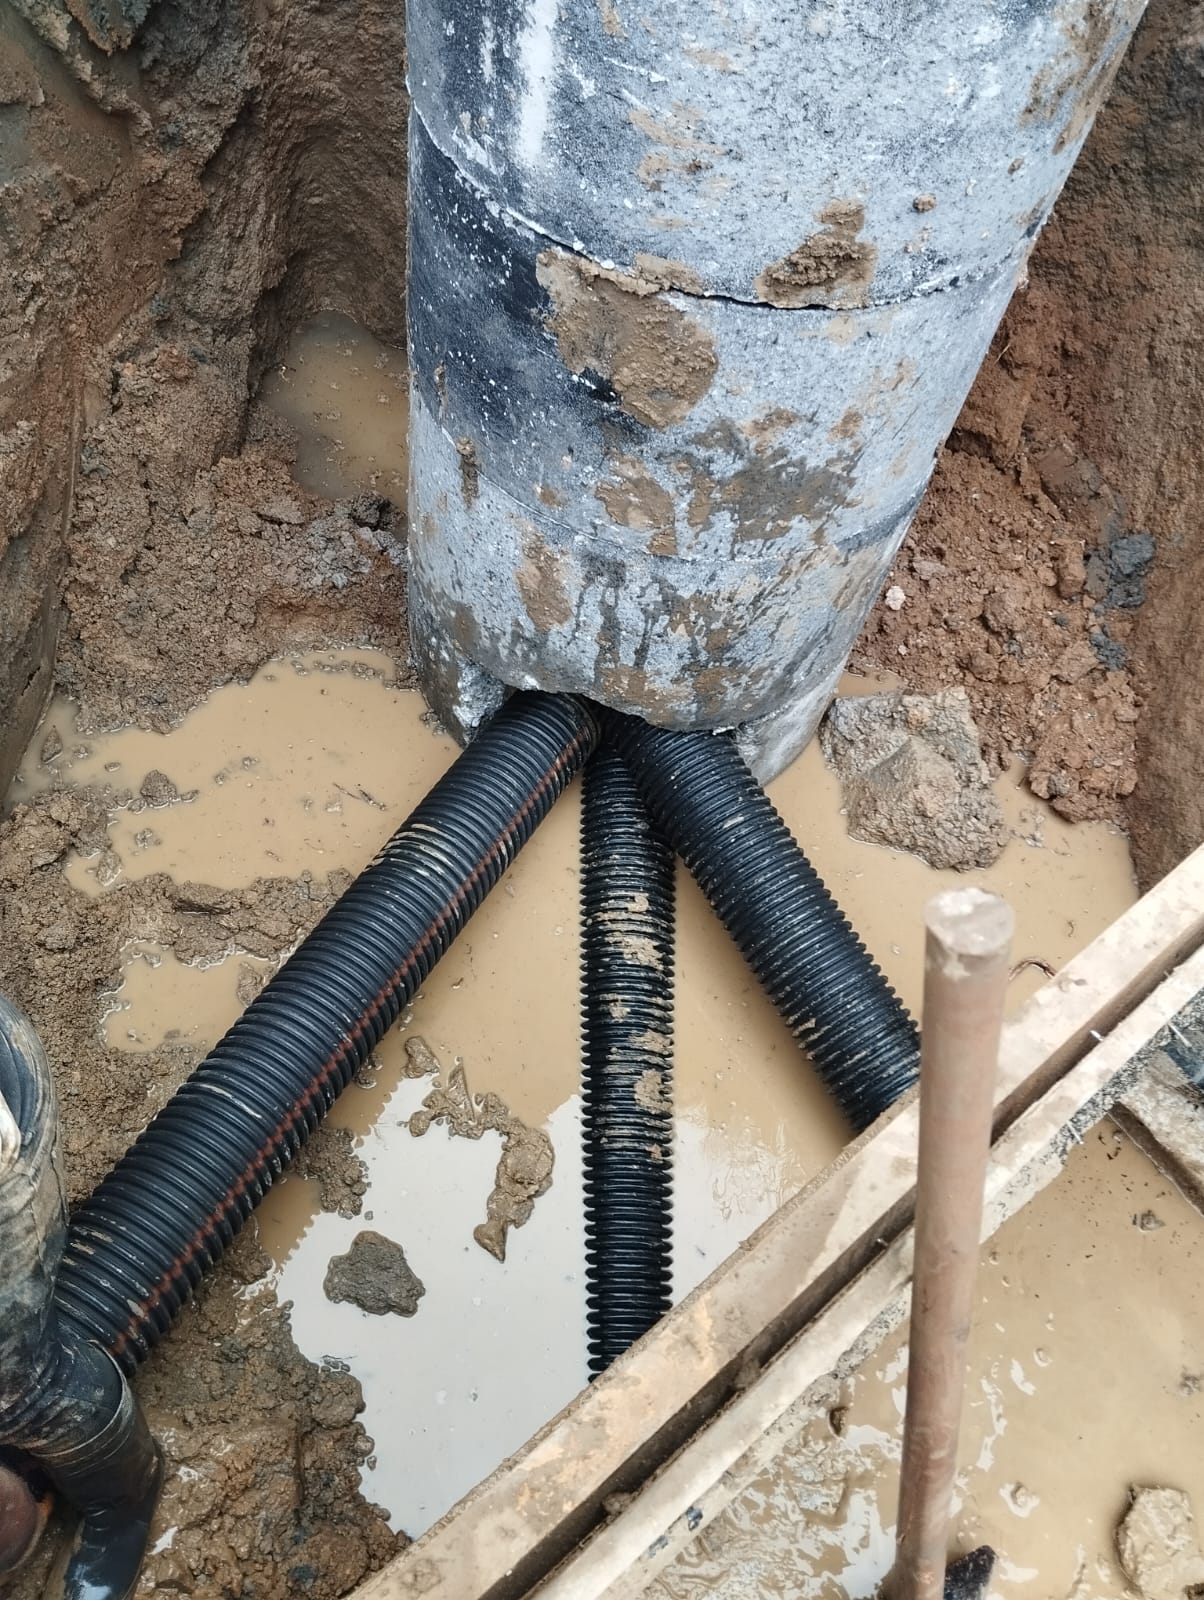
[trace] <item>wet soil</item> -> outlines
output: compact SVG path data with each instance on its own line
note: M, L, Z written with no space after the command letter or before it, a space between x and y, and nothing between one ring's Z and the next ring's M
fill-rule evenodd
M138 1387L153 1428L165 1445L169 1466L158 1541L139 1592L167 1589L199 1596L341 1594L397 1547L387 1523L358 1493L358 1466L371 1447L357 1418L362 1401L356 1379L315 1368L297 1353L276 1296L263 1280L270 1263L250 1232L141 1374ZM151 939L183 961L215 959L233 943L250 953L276 955L331 902L341 880L263 880L235 898L152 875L110 897L87 901L64 877L61 864L72 849L93 850L103 840L107 806L86 791L41 794L0 824L0 925L6 990L33 1015L56 1068L69 1196L74 1201L89 1191L194 1065L199 1051L188 1036L125 1053L106 1043L101 1024L129 942ZM10 1587L14 1597L40 1594L45 1562L40 1561Z

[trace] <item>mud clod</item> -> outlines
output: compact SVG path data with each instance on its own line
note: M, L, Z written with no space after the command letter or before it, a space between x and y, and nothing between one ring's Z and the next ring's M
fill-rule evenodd
M1204 1582L1204 1556L1201 1552L1189 1497L1182 1490L1166 1487L1132 1488L1130 1507L1117 1530L1116 1543L1122 1569L1144 1600L1184 1600L1198 1593Z
M584 258L553 249L541 253L536 271L540 284L549 293L552 309L548 323L567 367L578 376L593 372L612 385L621 408L648 427L663 428L683 420L708 390L718 367L712 337L703 325L659 292L659 282L603 268Z
M821 728L821 744L826 758L839 776L852 837L914 852L936 868L986 867L998 858L1008 834L981 750L967 695L957 688L934 695L881 695L837 700Z
M419 1301L426 1292L425 1286L409 1266L401 1245L372 1230L363 1230L355 1237L347 1253L331 1258L323 1283L323 1291L330 1302L349 1302L371 1315L395 1314L410 1317L416 1313Z
M877 246L858 237L865 225L864 209L858 202L836 201L819 213L818 220L827 225L803 241L785 257L767 266L754 281L757 293L764 302L782 308L817 306L847 308L865 305L877 258Z
M418 1138L426 1134L434 1123L442 1123L451 1134L476 1140L491 1131L502 1135L502 1146L493 1186L486 1203L486 1220L472 1231L475 1241L498 1260L504 1263L508 1232L530 1220L536 1200L551 1188L555 1157L551 1140L544 1131L522 1123L496 1094L472 1095L462 1066L455 1066L445 1082L436 1084L410 1119L410 1132ZM422 1040L407 1040L407 1076L443 1075L440 1061Z

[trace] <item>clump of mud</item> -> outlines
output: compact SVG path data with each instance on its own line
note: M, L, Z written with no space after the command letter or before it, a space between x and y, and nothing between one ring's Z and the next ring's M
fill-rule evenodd
M831 706L819 733L824 754L840 778L850 835L871 842L908 849L936 868L965 869L990 866L999 856L1009 836L1002 809L993 789L964 689L955 689L931 696L893 694L840 698Z
M410 1116L410 1134L421 1138L434 1124L443 1124L454 1135L475 1140L491 1132L501 1134L502 1143L493 1186L486 1203L486 1219L473 1230L474 1241L501 1262L505 1261L508 1232L529 1222L535 1203L551 1186L554 1163L554 1147L546 1131L524 1124L495 1092L476 1097L470 1090L463 1066L457 1063L445 1077L439 1059L419 1037L406 1040L406 1077L415 1078L430 1076L439 1079L425 1097L421 1109Z
M426 1294L425 1286L410 1267L401 1244L369 1229L357 1233L346 1253L331 1257L323 1282L323 1292L332 1303L348 1302L371 1315L394 1314L409 1317L416 1313L420 1299Z

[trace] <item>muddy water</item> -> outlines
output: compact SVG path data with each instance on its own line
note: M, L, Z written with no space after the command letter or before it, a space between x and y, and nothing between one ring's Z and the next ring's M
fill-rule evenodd
M258 1220L302 1349L314 1359L348 1363L363 1383L375 1455L365 1468L365 1488L411 1533L422 1530L574 1393L583 1381L582 1223L577 1086L577 794L563 800L382 1047L372 1087L352 1086L331 1117L353 1133L370 1182L361 1219L318 1214L314 1185L293 1177L268 1197ZM390 662L375 653L346 651L269 664L248 684L220 689L173 732L80 736L68 705L55 705L30 749L39 752L52 725L64 746L48 763L31 754L11 798L51 784L108 783L123 800L111 811L108 850L67 866L71 882L92 895L155 871L236 890L263 876L360 869L454 757L453 745L430 728L417 697L394 686ZM675 1289L683 1295L841 1147L847 1132L692 884L681 880L678 997ZM1014 776L1000 785L1014 837L997 867L977 878L1006 892L1019 911L1018 957L1060 965L1133 899L1124 839L1102 827L1071 829L1021 792ZM934 873L917 860L847 840L836 785L814 748L773 787L773 796L909 1005L919 1004L919 906L950 874ZM472 1092L497 1094L523 1123L548 1130L557 1155L553 1187L511 1239L503 1267L474 1242L499 1157L499 1136L453 1137L439 1124L417 1139L407 1124L433 1085L404 1075L406 1037L424 1039L447 1073L461 1064ZM137 1052L177 1033L204 1048L236 1018L261 968L235 953L206 970L187 966L152 946L127 949L121 987L98 1022L111 1044ZM428 1291L414 1319L375 1318L321 1296L325 1266L367 1224L400 1242ZM1042 979L1032 967L1014 981L1017 999Z
M281 362L266 373L260 392L261 403L293 427L298 443L293 473L303 487L334 500L348 499L369 490L404 505L406 496L406 442L408 434L408 384L405 358L344 315L326 311L293 334Z
M165 1044L193 1044L203 1051L213 1042L214 1017L237 1016L274 968L274 963L247 955L232 955L205 965L178 961L170 950L150 940L133 941L123 949L119 983L104 1018L103 1036L110 1047L133 1052L148 1051Z
M1106 1121L1089 1134L1061 1177L1004 1226L983 1253L976 1325L972 1334L952 1549L992 1544L1000 1558L990 1591L999 1600L1113 1600L1130 1593L1116 1564L1112 1532L1126 1509L1128 1485L1168 1484L1188 1491L1198 1515L1204 1511L1204 1459L1198 1447L1204 1416L1204 1294L1189 1264L1199 1252L1201 1218L1121 1134ZM869 1598L891 1565L906 1371L905 1341L899 1333L855 1379L836 1435L826 1420L812 1424L647 1592L650 1600L846 1597Z

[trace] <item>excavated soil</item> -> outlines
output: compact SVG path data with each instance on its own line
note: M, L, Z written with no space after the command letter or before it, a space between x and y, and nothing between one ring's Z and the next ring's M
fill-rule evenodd
M120 7L14 0L0 16L0 252L0 444L0 793L54 680L81 706L85 726L169 726L208 691L295 647L372 644L405 663L404 516L377 495L335 505L294 482L289 431L248 402L293 328L323 306L350 312L380 337L400 344L404 330L404 111L400 7L391 1L221 0L204 8L160 0L127 48ZM1149 883L1204 836L1204 697L1197 690L1204 547L1197 502L1204 471L1204 382L1196 355L1204 313L1204 248L1198 152L1204 143L1204 15L1197 4L1155 3L999 337L853 665L892 671L917 692L965 684L994 765L1025 755L1033 787L1069 819L1127 817L1141 877ZM140 1392L171 1459L166 1501L173 1536L152 1554L141 1588L206 1596L339 1596L388 1556L397 1538L358 1493L358 1465L371 1447L357 1421L356 1381L300 1359L274 1295L258 1286L267 1262L248 1236L141 1375ZM32 1014L58 1067L71 1197L87 1192L194 1064L186 1042L125 1055L98 1038L94 1020L130 939L155 940L186 961L236 948L273 957L316 921L341 879L269 880L229 893L152 876L86 901L58 870L67 852L102 848L108 802L93 794L41 793L0 824L0 983ZM346 1137L330 1136L307 1154L327 1207L358 1211L358 1165ZM50 1548L10 1591L19 1600L38 1594Z
M1130 827L1139 880L1148 887L1204 838L1204 717L1200 661L1204 632L1197 598L1204 575L1204 536L1196 490L1204 475L1204 374L1198 357L1204 314L1204 232L1200 151L1204 128L1204 14L1199 5L1166 0L1150 6L1106 106L1032 259L1029 285L1012 304L950 442L892 581L905 598L888 591L872 618L853 662L896 671L916 690L964 683L992 754L1026 753L1033 787L1068 818L1119 817Z

